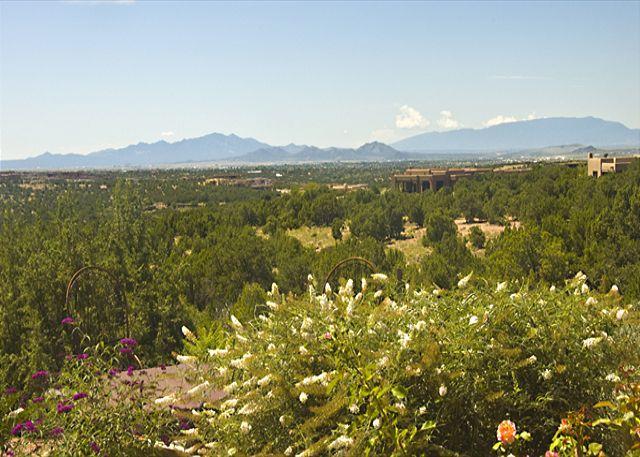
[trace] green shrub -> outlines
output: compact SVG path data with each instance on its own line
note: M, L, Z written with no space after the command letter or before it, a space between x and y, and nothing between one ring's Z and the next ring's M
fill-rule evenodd
M480 456L491 455L498 424L509 419L523 432L516 444L502 444L498 447L518 455L540 455L546 451L566 411L578 410L615 397L615 374L623 367L636 367L640 359L640 336L635 330L638 312L614 295L590 295L581 274L564 288L522 288L502 282L497 288L476 288L461 280L458 290L429 293L408 288L394 296L395 288L374 282L354 296L352 281L335 291L320 295L311 287L309 298L286 298L275 289L270 298L270 312L251 325L231 318L232 333L229 348L212 352L193 373L202 382L218 383L227 393L227 397L194 416L199 437L215 455L234 454L330 455L341 451L348 455L434 455L448 451ZM620 450L618 435L603 431L599 438L605 449Z
M338 241L342 239L342 231L343 223L341 219L335 218L332 223L331 228L332 237L333 237L335 241Z
M426 234L422 241L424 246L428 246L436 244L442 241L447 236L457 236L457 229L454 220L450 217L441 212L434 212L428 214L425 218L424 225L426 229Z
M477 226L473 226L470 230L469 235L469 240L472 246L477 249L483 249L486 241L486 237L483 231Z

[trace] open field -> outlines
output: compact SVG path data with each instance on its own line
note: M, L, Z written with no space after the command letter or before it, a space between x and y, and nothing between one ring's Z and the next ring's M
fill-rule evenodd
M304 246L313 248L317 250L321 250L327 247L335 244L335 240L332 237L330 227L317 227L313 226L311 227L303 226L299 228L287 230L287 235L291 236L299 240Z
M497 237L500 234L505 231L505 226L496 224L492 224L486 221L478 222L467 223L464 218L459 218L454 220L455 221L459 234L464 237L468 236L471 229L475 226L481 229L487 238L487 240ZM520 226L520 224L517 220L510 223L512 227L516 228Z
M402 238L394 240L387 244L387 248L397 249L403 253L408 263L418 263L421 257L429 253L431 249L423 246L421 241L426 232L426 228L419 228L416 224L410 223L406 223ZM483 231L488 240L496 237L504 231L505 227L497 224L491 224L487 221L482 222L466 223L465 218L457 218L455 222L460 236L467 237L472 227L477 226ZM515 228L520 224L516 222L512 224Z
M418 228L416 224L406 223L403 233L404 238L395 240L387 244L387 248L397 249L403 253L408 263L418 263L421 257L429 252L429 248L424 247L421 242L422 237L426 234L426 229L422 228Z

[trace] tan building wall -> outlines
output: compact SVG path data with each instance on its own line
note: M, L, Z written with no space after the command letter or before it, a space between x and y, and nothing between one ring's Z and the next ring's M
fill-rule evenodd
M392 176L392 186L396 189L404 192L415 193L419 193L451 186L454 182L463 177L471 176L477 174L492 172L491 168L461 168L439 169L429 169L409 168L402 174Z
M625 169L634 161L640 159L639 157L594 157L590 154L587 160L587 172L588 176L599 177L607 173L619 173Z

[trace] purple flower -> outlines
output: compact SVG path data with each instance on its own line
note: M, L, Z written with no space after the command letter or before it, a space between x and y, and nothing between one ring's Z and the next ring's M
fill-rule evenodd
M127 374L128 376L132 376L134 371L134 367L131 365L129 365L127 369Z
M86 353L82 353L80 354L79 354L75 357L79 360L84 360L88 358L90 356Z
M125 354L131 354L133 351L134 350L130 347L123 347L119 349L120 353L124 355Z
M76 401L87 397L88 396L87 394L83 392L80 392L73 395L73 400Z
M126 337L128 338L122 338L120 341L121 344L128 347L135 347L138 343L135 339Z
M118 374L119 370L115 368L112 368L108 370L108 374L110 377L114 377Z
M28 432L32 432L36 430L36 425L30 420L28 420L23 423L23 429Z
M66 317L62 319L61 324L62 325L72 325L76 322L75 321L72 317Z
M192 422L186 419L182 418L180 421L179 426L181 430L188 430L192 428L193 428L193 426Z
M160 367L161 371L166 371L166 366L165 364L161 364Z
M100 446L95 442L91 442L90 445L91 449L96 453L100 453Z
M19 423L14 426L11 431L11 434L15 436L19 435L25 432L33 432L37 430L36 424L35 424L30 420L28 420L23 423Z
M44 401L44 397L40 396L38 397L36 397L31 400L35 403L40 403Z
M32 374L31 378L35 380L37 379L49 377L49 372L45 370L40 370Z
M60 427L54 427L50 432L51 436L56 437L61 435L64 433L64 429Z
M17 391L18 391L16 387L9 387L5 390L5 394L7 395L11 395L17 393Z
M74 407L73 403L67 403L69 404L62 403L58 403L57 406L57 411L59 414L66 413L70 412Z

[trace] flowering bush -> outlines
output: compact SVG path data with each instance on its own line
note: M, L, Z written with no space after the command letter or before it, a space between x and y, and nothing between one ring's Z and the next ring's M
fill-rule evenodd
M491 455L540 455L553 456L619 454L638 447L638 367L640 348L636 307L625 302L616 289L607 294L593 294L581 273L561 287L530 288L502 282L493 287L471 273L460 279L455 290L415 290L409 285L390 284L386 275L376 274L360 281L357 294L351 279L334 292L329 286L319 292L312 277L306 297L284 296L274 284L258 317L243 322L231 314L226 323L198 334L183 326L187 355L177 355L177 361L188 366L189 388L157 398L156 392L133 374L136 340L123 338L114 348L100 344L67 358L60 374L37 370L22 389L7 388L1 398L2 439L5 452L29 453L54 451L62 455L149 455L155 447L192 454L229 455L271 454L304 457L316 455ZM179 403L203 406L185 410L174 407ZM225 392L218 402L210 392L217 390Z
M207 355L180 359L191 364L201 386L217 385L227 393L224 399L192 413L190 433L170 445L218 455L252 455L260 453L306 456L338 453L374 455L413 454L453 451L488 456L497 437L497 451L521 455L542 455L547 449L565 412L615 397L614 384L609 376L620 367L638 365L640 342L636 326L636 311L623 304L619 294L591 295L584 277L575 277L564 287L526 290L502 283L496 288L474 284L471 275L454 291L430 291L386 286L386 276L362 281L361 292L354 294L352 280L335 291L317 292L312 282L308 298L284 297L274 285L266 305L270 311L247 323L230 316L228 348L210 348ZM618 435L602 431L600 443L617 449Z
M67 356L61 372L54 375L42 370L33 374L31 383L21 390L11 389L5 391L2 404L3 425L0 437L7 455L53 454L60 455L146 455L153 449L153 444L173 419L165 412L150 408L149 391L150 387L127 375L127 369L121 373L119 368L132 361L128 356L132 351L121 351L135 347L135 340L125 338L115 348L99 344L78 355ZM5 408L13 408L7 413Z

